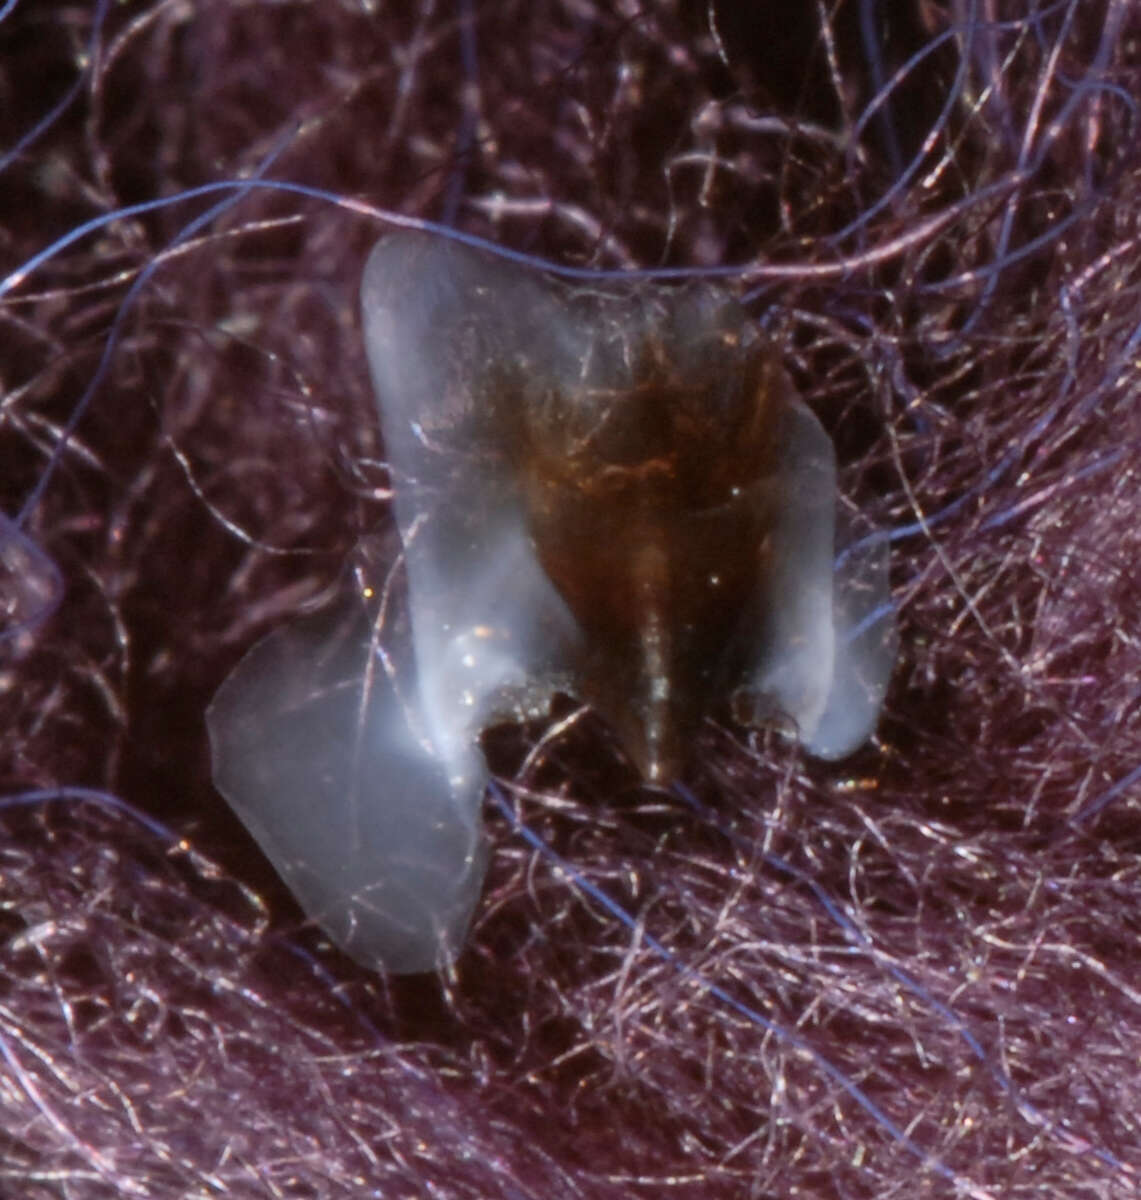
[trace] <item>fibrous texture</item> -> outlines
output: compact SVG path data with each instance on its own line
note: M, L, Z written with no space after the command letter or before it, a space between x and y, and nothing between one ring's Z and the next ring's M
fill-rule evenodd
M1139 282L1138 31L1135 5L1105 2L785 5L530 3L353 4L207 2L0 8L0 257L0 611L6 621L0 690L0 1194L35 1199L192 1196L693 1197L1135 1196L1141 1164L1138 961L1141 870L1137 495ZM568 700L544 718L486 731L488 881L463 954L443 975L400 980L358 967L309 924L212 785L204 712L225 677L261 638L320 608L346 577L377 589L399 561L399 477L376 420L356 301L361 269L387 214L431 219L549 264L588 268L713 267L836 447L840 546L887 531L900 650L875 740L843 763L814 760L778 731L711 717L693 731L679 787L644 787L612 725Z

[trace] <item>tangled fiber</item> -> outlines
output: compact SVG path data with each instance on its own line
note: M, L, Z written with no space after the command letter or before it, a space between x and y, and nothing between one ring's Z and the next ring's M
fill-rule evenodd
M1137 464L1141 446L1141 20L1129 0L842 0L826 5L550 0L143 0L135 5L11 0L0 8L0 789L0 1195L25 1200L195 1197L568 1198L1130 1197L1141 1191L1141 533ZM779 345L799 389L837 442L846 501L890 535L901 653L876 741L842 764L813 763L780 737L708 722L692 774L667 793L643 788L600 722L570 706L543 725L490 730L492 866L471 944L450 975L389 980L352 964L310 928L212 787L202 713L218 683L256 638L327 594L363 537L390 529L389 488L356 319L356 291L367 250L393 215L427 220L566 267L717 269Z

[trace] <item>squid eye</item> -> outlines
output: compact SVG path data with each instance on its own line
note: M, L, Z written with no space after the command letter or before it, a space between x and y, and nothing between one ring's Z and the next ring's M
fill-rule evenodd
M364 334L395 491L394 507L406 571L407 610L381 624L379 648L364 612L342 609L275 634L251 651L220 691L208 714L217 783L306 909L345 949L363 961L398 971L426 970L450 961L461 947L486 867L478 813L488 773L477 746L480 730L495 720L542 714L556 690L576 695L610 721L633 762L649 781L667 781L683 770L698 723L719 711L746 722L790 721L810 754L837 759L857 748L873 728L894 656L883 545L835 565L836 488L833 448L821 425L794 395L774 353L728 294L712 286L591 285L574 287L445 239L403 232L384 237L369 258L361 291Z

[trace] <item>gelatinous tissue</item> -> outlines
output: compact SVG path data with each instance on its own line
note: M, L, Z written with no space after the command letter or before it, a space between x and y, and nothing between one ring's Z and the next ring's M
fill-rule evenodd
M14 522L0 512L0 663L7 656L17 657L28 648L33 633L57 608L63 593L63 581L58 565Z
M837 557L835 460L830 438L795 396L772 348L727 291L709 284L567 283L444 238L399 231L382 238L367 263L362 290L363 327L394 490L403 570L391 572L382 603L352 599L273 634L250 651L219 691L208 713L216 782L310 916L354 958L399 973L448 964L462 947L486 869L480 810L488 773L477 739L495 721L543 715L556 691L587 701L608 721L647 780L668 782L684 768L696 728L709 715L787 726L814 756L836 760L857 748L873 729L895 654L883 542Z

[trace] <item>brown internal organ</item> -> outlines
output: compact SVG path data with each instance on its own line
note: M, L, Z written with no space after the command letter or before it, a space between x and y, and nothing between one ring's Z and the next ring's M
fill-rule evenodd
M702 510L720 505L773 469L779 450L779 429L787 388L781 369L764 342L745 351L734 342L714 364L683 371L665 364L652 342L644 350L629 379L611 388L554 389L535 397L525 378L500 377L489 399L498 438L518 474L569 493L576 490L614 506L632 500L652 508Z
M611 722L635 764L650 782L678 776L687 758L686 743L725 686L723 675L724 648L764 575L771 507L763 480L713 508L694 509L632 469L622 487L613 479L604 496L528 473L525 480L531 531L540 563L587 635L589 659L582 664L583 696Z

